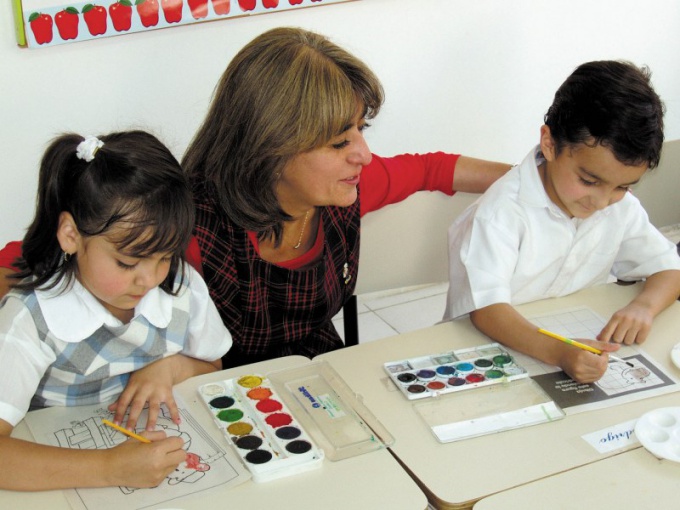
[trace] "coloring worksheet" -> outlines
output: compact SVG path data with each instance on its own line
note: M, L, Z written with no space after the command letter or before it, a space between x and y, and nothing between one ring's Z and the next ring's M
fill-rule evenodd
M230 452L204 430L187 411L182 401L176 397L181 417L180 425L173 423L164 407L158 418L156 430L164 430L168 436L182 437L187 455L186 460L157 487L149 489L139 489L128 487L77 489L65 492L73 509L94 510L140 509L163 503L168 503L178 498L220 485L236 485L247 480L250 476ZM128 439L124 434L102 423L103 419L112 420L113 414L107 410L107 404L98 404L93 406L55 407L29 412L25 420L36 442L75 449L103 449L113 447ZM146 419L146 409L138 421L143 426L136 432L142 432Z
M542 363L531 357L512 351L516 362L528 370L530 375L553 399L568 415L575 413L600 408L680 390L680 382L670 374L666 373L639 345L623 346L614 354L628 363L611 361L605 375L594 384L581 384L574 381L557 367ZM595 339L607 322L587 306L556 311L549 314L526 317L536 326L572 339ZM544 341L557 341L547 337Z

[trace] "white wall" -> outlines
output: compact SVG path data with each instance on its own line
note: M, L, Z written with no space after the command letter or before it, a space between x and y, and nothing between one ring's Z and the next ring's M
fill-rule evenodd
M179 27L33 50L21 49L14 44L11 3L0 5L0 155L0 218L0 244L21 237L32 215L38 163L47 141L65 129L89 135L138 126L156 132L179 158L206 111L215 82L234 53L257 34L274 26L297 25L322 32L365 60L382 78L388 98L384 108L366 135L373 151L383 155L440 150L511 162L519 161L537 140L540 123L555 90L576 65L592 59L623 58L652 67L655 86L668 105L666 139L680 139L680 3L675 0L511 0L362 0L354 2ZM361 291L446 278L446 224L473 197L421 195L366 217L362 242L362 270L359 281ZM675 203L646 204L662 210L664 221L680 222L680 208ZM677 170L669 183L679 183ZM399 254L392 248L398 239Z

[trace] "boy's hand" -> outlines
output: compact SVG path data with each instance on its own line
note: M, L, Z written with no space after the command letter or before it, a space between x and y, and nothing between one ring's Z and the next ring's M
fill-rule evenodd
M109 469L111 485L145 488L157 486L186 459L186 453L183 449L184 443L182 439L178 437L167 438L164 432L157 431L155 432L145 432L144 436L151 440L151 444L142 443L135 439L129 439L106 452L110 452L109 459L104 465Z
M158 416L160 412L160 407L163 402L170 412L170 419L178 425L180 421L179 411L172 390L174 383L173 373L174 359L177 354L154 362L132 373L126 387L117 400L109 406L108 410L115 413L112 421L117 424L121 424L129 407L129 413L127 423L123 426L134 431L141 413L148 402L148 417L145 429L150 432L155 429Z
M591 383L597 381L603 376L607 369L608 363L608 356L603 354L607 352L613 352L619 349L620 345L616 344L599 342L585 339L578 339L579 342L586 344L603 351L602 355L598 355L585 350L568 345L564 345L559 365L571 378L580 383Z
M654 316L649 308L633 301L625 307L614 313L608 322L596 338L602 342L609 342L622 343L628 345L635 343L641 344L645 341L651 328Z

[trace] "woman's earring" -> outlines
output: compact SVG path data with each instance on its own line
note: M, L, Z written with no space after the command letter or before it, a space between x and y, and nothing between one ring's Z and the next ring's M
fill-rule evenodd
M64 252L63 257L64 263L68 263L71 257L71 254L67 252Z

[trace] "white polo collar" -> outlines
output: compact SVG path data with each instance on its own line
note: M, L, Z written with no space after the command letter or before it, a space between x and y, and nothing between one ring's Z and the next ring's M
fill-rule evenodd
M71 288L63 292L59 292L65 287L63 283L50 290L36 290L37 299L49 330L58 338L64 341L74 343L89 337L102 326L115 327L120 327L125 325L108 311L99 301L75 279ZM150 290L136 306L133 319L139 316L143 316L153 325L159 328L167 328L172 316L172 297L158 287Z

